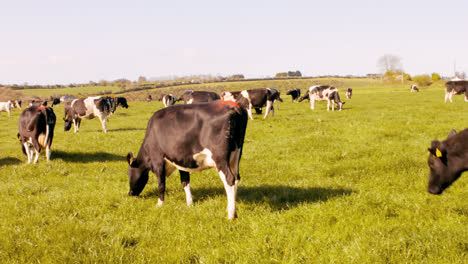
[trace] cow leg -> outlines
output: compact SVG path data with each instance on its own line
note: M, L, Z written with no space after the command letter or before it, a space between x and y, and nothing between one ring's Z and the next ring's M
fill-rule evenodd
M311 100L310 98L311 110L314 110L315 100L313 97Z
M166 169L166 165L164 160L161 160L161 162L157 162L152 165L154 169L153 173L157 175L158 179L158 185L159 195L158 202L158 206L162 206L164 203L165 196L166 182L166 173L167 173Z
M32 160L32 154L30 150L29 143L25 142L26 143L23 143L25 150L26 153L28 158L28 164L30 164Z
M189 172L184 171L180 171L179 170L180 174L181 183L183 187L186 194L186 199L188 207L193 205L193 200L191 191L190 186L190 176Z
M79 129L79 124L77 120L75 119L73 119L74 131L75 134Z
M106 133L107 133L106 119L101 117L101 115L99 118L101 122L103 128L103 132Z
M330 100L327 100L327 111L329 111L330 105Z
M266 112L264 118L265 119L268 115L272 106L272 101L268 100L267 103L266 108ZM274 109L273 110L274 112Z
M252 106L250 103L249 106L247 110L249 116L251 120L253 120L252 111Z
M46 156L48 163L50 160L51 152L50 145L49 143L46 147Z
M237 171L231 170L230 166L237 167L238 165L238 159L235 163L236 158L240 158L240 150L239 154L229 155L235 157L229 159L229 165L226 161L222 162L217 162L216 165L220 165L219 167L217 166L218 172L220 177L223 182L226 191L228 203L227 208L228 215L228 219L233 219L237 217L236 210L236 204L235 206L237 189L239 181L239 176Z

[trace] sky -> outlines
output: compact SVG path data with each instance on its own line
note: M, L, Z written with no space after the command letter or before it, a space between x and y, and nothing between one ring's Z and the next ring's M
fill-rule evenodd
M0 1L0 84L57 84L86 83L90 81L125 79L137 80L140 75L149 78L164 76L181 76L205 74L228 76L234 74L244 74L247 78L274 77L276 73L300 70L304 76L331 75L361 75L378 72L377 59L387 53L400 57L404 71L414 75L436 72L444 76L453 76L454 69L468 72L468 0L424 1L370 1L364 0L342 1L333 0L321 1L290 0L286 1L224 0L170 0L158 1L56 0Z

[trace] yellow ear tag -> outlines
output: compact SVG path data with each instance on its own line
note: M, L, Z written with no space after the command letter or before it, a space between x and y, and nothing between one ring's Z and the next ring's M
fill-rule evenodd
M440 158L441 156L442 158L442 154L441 152L437 147L436 149L436 157Z
M134 158L132 156L130 159L130 164L132 164L134 160Z

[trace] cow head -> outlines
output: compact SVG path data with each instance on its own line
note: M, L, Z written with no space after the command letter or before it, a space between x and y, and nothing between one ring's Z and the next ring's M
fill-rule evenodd
M72 125L74 117L74 112L70 105L69 107L68 105L66 106L65 107L65 115L63 119L64 121L64 131L69 131Z
M149 173L148 169L143 166L142 162L138 160L134 157L132 152L129 152L127 156L127 160L129 165L127 175L128 173L130 189L128 195L134 196L138 196L143 190L148 180L148 173Z
M432 194L440 194L456 180L458 179L464 170L463 165L464 164L457 153L453 153L456 146L449 148L448 139L457 135L456 131L452 130L449 134L446 140L441 142L437 140L431 141L431 147L427 149L430 153L428 159L428 163L430 170L428 185L428 192Z

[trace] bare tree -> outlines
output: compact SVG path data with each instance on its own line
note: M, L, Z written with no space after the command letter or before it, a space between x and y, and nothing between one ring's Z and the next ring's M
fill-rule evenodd
M402 71L402 67L401 58L397 56L389 54L385 54L384 56L380 57L377 61L377 66L381 72L386 73L384 72L392 71L390 72Z

